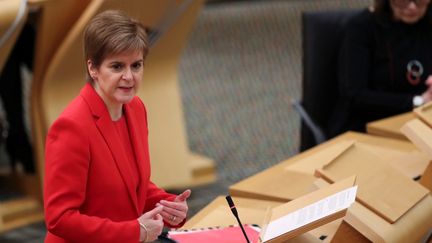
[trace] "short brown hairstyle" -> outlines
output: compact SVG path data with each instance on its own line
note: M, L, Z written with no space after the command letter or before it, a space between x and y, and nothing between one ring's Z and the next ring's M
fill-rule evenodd
M95 67L99 67L103 60L108 56L130 51L142 51L143 55L143 58L145 58L149 50L148 38L145 27L137 20L130 17L124 12L117 10L107 10L97 15L89 22L84 31L84 51L85 61L90 60ZM90 82L91 80L90 76L87 69L87 78Z

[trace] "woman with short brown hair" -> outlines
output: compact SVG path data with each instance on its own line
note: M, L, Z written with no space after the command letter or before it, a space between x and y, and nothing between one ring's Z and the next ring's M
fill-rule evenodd
M148 50L147 36L143 25L119 11L105 11L92 19L85 30L84 39L85 59L87 66L88 81L79 94L67 107L50 128L46 142L46 156L44 194L45 217L48 231L45 242L50 243L79 242L146 242L156 240L164 225L171 227L178 227L184 224L188 209L186 200L191 192L187 190L179 195L170 194L159 188L150 181L150 162L148 142L147 116L145 106L136 94L143 77L144 63Z

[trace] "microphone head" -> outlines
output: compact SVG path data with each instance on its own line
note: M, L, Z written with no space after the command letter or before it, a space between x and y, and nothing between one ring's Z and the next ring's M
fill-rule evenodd
M226 199L233 214L237 217L238 217L238 214L236 208L232 199L231 196L227 195L229 196L226 196Z
M226 196L227 203L228 203L230 208L235 207L234 203L230 195Z

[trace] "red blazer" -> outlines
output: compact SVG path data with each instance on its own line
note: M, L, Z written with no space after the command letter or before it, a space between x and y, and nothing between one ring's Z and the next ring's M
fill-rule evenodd
M136 97L128 104L123 106L131 137L133 148L138 164L141 183L138 190L133 189L131 177L132 173L129 163L123 163L126 159L126 153L117 138L115 129L105 104L90 84L86 84L79 94L63 112L51 127L48 133L46 144L44 196L45 217L48 231L45 243L84 242L94 243L103 242L128 243L139 242L139 225L136 219L145 212L154 208L156 203L162 199L173 200L175 195L167 193L153 184L150 180L150 167L146 110L140 99Z

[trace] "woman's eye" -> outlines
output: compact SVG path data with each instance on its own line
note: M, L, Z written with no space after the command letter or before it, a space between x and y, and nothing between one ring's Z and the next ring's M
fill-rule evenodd
M140 63L136 63L132 65L132 68L135 70L139 70L142 66L142 64Z
M114 64L110 67L115 71L120 71L122 69L122 65L120 64Z

